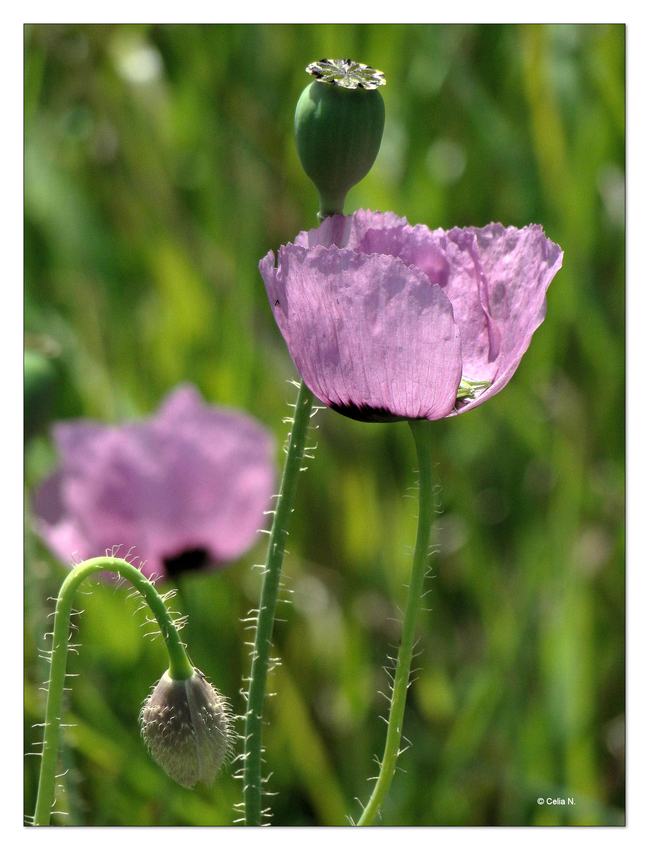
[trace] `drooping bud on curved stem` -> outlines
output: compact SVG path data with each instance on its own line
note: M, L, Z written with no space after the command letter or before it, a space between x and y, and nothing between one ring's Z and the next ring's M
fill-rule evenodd
M231 738L231 721L226 700L206 679L196 667L190 678L174 679L166 671L144 705L140 714L141 733L154 759L173 780L186 787L192 787L199 781L209 784L213 781L228 754Z
M73 598L80 584L89 576L101 571L115 572L132 583L145 600L156 619L168 654L169 666L142 712L141 719L149 724L149 732L143 734L155 758L172 777L184 785L193 784L198 780L211 781L222 763L229 747L230 723L226 702L191 664L179 636L177 627L162 598L153 585L135 566L123 559L107 556L85 561L75 567L63 582L56 604L54 623L40 775L33 825L48 825L55 793L57 761L63 705L63 697ZM179 738L185 745L183 760L188 765L186 741L189 736L194 738L194 763L199 765L194 771L187 766L175 774L170 770L168 758L159 758L152 742L156 719L159 727L168 716L162 709L170 702L170 694L181 696L171 700L188 722L188 729ZM167 701L159 698L165 685Z
M343 211L345 199L349 190L367 175L375 160L380 147L385 121L385 107L378 87L385 84L385 77L381 72L348 59L330 60L325 59L307 66L307 72L317 77L303 92L297 104L294 126L297 151L304 170L317 187L321 207L317 217L321 219Z

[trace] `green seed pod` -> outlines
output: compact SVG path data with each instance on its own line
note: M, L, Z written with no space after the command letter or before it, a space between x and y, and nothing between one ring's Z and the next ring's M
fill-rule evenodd
M383 100L377 87L386 83L382 72L344 58L343 60L322 60L307 67L307 71L317 78L303 92L297 104L294 127L297 150L302 166L318 190L320 202L319 218L343 212L345 199L349 190L369 173L379 151L385 120L385 110Z

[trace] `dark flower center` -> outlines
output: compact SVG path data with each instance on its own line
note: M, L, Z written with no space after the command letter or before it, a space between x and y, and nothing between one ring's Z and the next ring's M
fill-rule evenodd
M406 421L408 417L397 415L390 411L384 408L375 408L364 405L358 406L350 403L346 405L332 403L329 405L331 409L343 415L358 421L365 422L388 423L402 421Z
M172 557L167 557L163 559L166 572L169 577L175 577L185 572L204 569L208 567L211 561L208 551L203 547L196 548L185 550Z

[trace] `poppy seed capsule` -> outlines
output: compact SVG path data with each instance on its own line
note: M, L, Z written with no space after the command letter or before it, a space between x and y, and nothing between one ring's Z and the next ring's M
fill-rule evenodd
M213 781L229 752L231 733L231 721L226 700L205 678L196 668L194 674L186 680L172 679L166 670L142 708L140 715L141 734L154 760L173 779L184 787L192 787L199 781L209 784Z
M380 72L350 60L322 60L307 67L307 71L317 78L303 91L296 108L294 127L297 150L303 168L318 190L320 202L319 218L342 212L347 192L369 173L379 151L385 122L385 110L383 100L377 86L385 84L385 78Z

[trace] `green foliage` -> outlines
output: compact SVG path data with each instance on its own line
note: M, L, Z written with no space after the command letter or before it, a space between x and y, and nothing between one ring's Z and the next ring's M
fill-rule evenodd
M293 139L293 113L312 60L349 56L385 72L386 131L375 167L347 197L347 207L389 210L432 227L540 223L565 252L564 265L549 289L547 316L513 380L500 395L465 415L436 423L440 547L428 583L404 731L410 743L383 809L384 824L618 824L624 819L624 26L209 25L109 26L42 25L25 28L25 323L27 332L58 351L51 418L92 417L108 421L149 414L179 381L192 381L211 402L247 409L284 441L295 370L271 314L257 266L259 258L317 222L317 193L300 166ZM347 814L357 819L384 742L388 654L394 654L415 532L414 453L407 425L363 425L324 410L316 415L318 449L301 481L284 570L292 604L281 605L274 641L282 664L271 678L266 746L274 824L341 824ZM69 657L72 673L64 751L66 823L104 825L231 824L243 789L230 768L211 789L183 790L155 767L138 735L138 709L165 668L163 646L146 640L127 588L99 585L79 601L79 656ZM250 669L244 619L258 599L264 541L240 562L220 573L184 575L177 600L192 660L243 714L242 679ZM38 737L47 667L39 656L51 603L65 574L30 532L28 507L26 545L26 751ZM56 460L42 432L26 446L27 497ZM33 813L38 759L26 758L26 813ZM537 805L537 797L574 798L574 805Z

